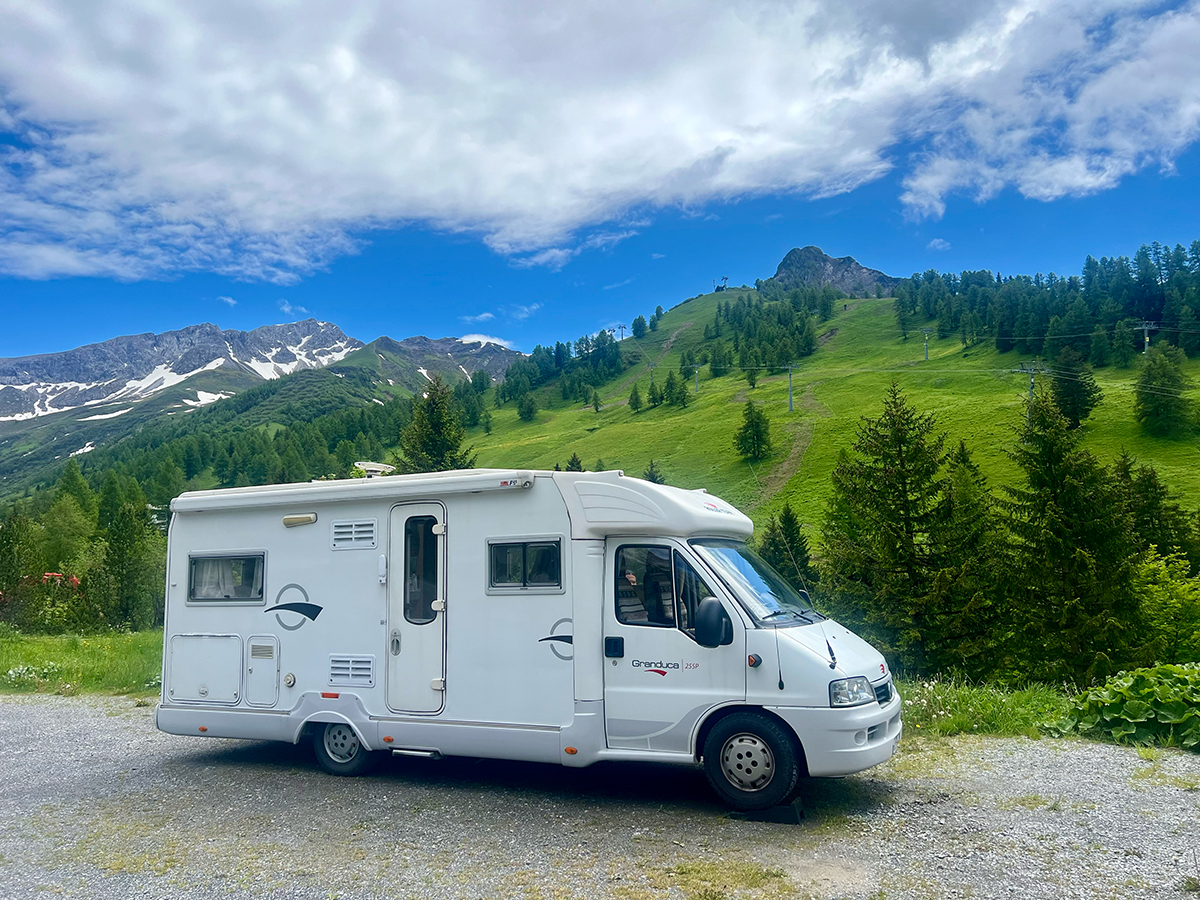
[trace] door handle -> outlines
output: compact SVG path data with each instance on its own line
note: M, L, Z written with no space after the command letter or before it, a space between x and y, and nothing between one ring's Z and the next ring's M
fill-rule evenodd
M390 640L390 649L391 655L396 656L400 654L401 650L401 637L399 631L393 631Z

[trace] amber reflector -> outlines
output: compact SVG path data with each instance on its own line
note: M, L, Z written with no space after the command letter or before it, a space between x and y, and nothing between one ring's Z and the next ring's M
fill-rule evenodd
M565 752L569 755L574 755L578 752L576 748L572 747L566 747Z

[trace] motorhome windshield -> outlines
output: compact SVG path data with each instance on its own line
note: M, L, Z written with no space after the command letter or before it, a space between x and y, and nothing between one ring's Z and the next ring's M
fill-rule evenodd
M741 541L710 539L698 539L689 542L715 570L743 606L760 624L782 625L810 624L826 618L812 608L806 594L799 593L788 584L778 572Z

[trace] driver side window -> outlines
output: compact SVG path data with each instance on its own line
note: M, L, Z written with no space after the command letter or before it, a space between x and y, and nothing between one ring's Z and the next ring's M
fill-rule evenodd
M689 561L677 551L667 547L626 545L618 548L615 559L616 577L616 620L625 625L676 627L694 639L696 609L705 598L715 595Z

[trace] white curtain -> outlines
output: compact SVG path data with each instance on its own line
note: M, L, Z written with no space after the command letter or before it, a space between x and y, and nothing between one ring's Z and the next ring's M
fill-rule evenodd
M231 559L200 559L195 561L193 592L193 597L197 599L219 599L232 596L233 592Z

